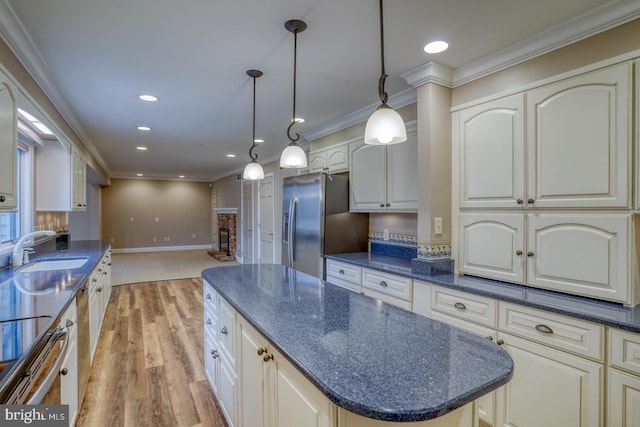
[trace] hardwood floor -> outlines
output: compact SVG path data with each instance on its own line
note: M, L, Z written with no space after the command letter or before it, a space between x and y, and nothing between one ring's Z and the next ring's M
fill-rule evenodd
M77 426L95 427L106 426L125 426L129 427L152 426L187 426L222 427L226 425L204 373L203 354L203 311L202 280L198 278L154 282L114 287L107 309L91 372L85 399L78 418Z

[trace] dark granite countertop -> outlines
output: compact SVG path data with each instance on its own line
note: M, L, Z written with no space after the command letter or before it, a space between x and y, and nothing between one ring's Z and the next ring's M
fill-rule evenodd
M55 259L86 258L87 262L79 268L34 272L21 272L21 268L15 269L10 267L0 270L0 321L47 316L50 319L40 335L36 336L28 348L23 348L22 356L0 372L0 392L4 392L15 370L27 359L31 357L31 353L49 328L53 326L72 301L76 293L86 281L94 268L110 245L108 241L93 240L89 241L71 241L67 251L57 251L55 247L55 238L39 243L35 246L36 252L31 257L30 263L35 261ZM11 340L11 337L2 337L3 340Z
M326 255L325 258L392 273L453 289L494 298L570 316L634 332L640 333L640 306L626 307L620 304L593 299L503 282L467 276L452 274L438 275L434 276L412 273L411 268L411 260L403 258L359 252L342 254Z
M250 264L205 269L201 274L239 313L251 323L288 359L335 404L354 413L379 420L406 422L436 418L468 403L507 382L512 374L513 362L507 352L491 341L323 281L280 265Z

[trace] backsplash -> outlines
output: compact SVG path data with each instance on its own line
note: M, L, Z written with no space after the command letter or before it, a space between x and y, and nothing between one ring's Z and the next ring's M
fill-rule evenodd
M417 257L417 236L401 234L389 234L389 239L385 241L383 233L374 232L370 232L368 236L370 244L370 252L374 254L385 255L409 259L413 259Z
M413 235L399 234L389 234L389 239L385 241L383 233L375 232L369 232L368 236L370 242L380 242L386 244L398 244L412 246L417 246L417 237Z

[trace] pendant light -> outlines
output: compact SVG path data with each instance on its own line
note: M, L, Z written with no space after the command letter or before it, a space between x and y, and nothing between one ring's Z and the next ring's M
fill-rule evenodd
M385 72L384 53L383 9L383 0L379 0L380 16L380 35L381 57L381 75L378 85L378 91L381 102L381 104L369 118L366 124L364 140L365 144L376 145L389 145L403 142L407 140L405 124L400 115L387 104L388 96L385 90L385 81L387 76Z
M253 135L252 144L249 153L251 160L245 167L243 173L243 179L248 180L259 180L264 179L264 172L262 166L256 161L258 156L252 152L256 146L255 129L256 83L256 79L264 74L262 71L252 69L245 72L253 79Z
M296 118L296 93L297 49L297 34L304 31L307 27L306 22L299 20L289 20L284 25L286 29L294 34L294 61L293 84L293 110L291 122L287 129L287 133L290 143L283 151L280 158L280 168L303 168L307 167L307 158L305 152L297 143L300 137L299 133L295 133L295 138L291 134L291 128L297 123Z

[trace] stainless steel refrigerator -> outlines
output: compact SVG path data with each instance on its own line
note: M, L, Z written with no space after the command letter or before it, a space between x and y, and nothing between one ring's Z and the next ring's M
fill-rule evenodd
M323 279L325 278L324 267L324 254L367 251L369 214L363 213L349 213L349 196L348 177L344 175L328 175L321 172L284 178L283 185L282 253L282 264Z

